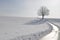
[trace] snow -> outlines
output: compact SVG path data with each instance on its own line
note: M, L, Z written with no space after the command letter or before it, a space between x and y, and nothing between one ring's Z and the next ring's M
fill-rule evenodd
M48 24L52 25L53 29L52 32L42 38L41 40L58 40L58 35L59 31L58 33L59 29L59 28L51 23Z
M35 19L27 18L23 18L19 17L21 18L17 17L0 17L0 40L7 40L14 39L15 37L15 40L16 40L17 36L18 37L26 35L30 35L32 38L33 36L32 37L31 34L35 34L38 35L36 33L40 34L40 33L45 31L48 30L49 32L50 28L48 24L47 26L47 23L45 23L38 25L24 25L24 23L26 23L32 20L33 20ZM46 32L45 35L47 34ZM43 35L42 33L41 35Z

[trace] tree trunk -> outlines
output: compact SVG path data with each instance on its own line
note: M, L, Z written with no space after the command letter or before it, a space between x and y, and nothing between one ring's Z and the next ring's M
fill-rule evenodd
M42 15L42 21L44 19L44 15Z

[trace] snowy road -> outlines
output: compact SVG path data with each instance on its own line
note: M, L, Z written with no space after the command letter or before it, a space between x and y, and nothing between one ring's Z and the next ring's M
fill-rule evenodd
M58 27L53 24L49 22L48 22L51 26L52 24L53 29L51 33L45 36L41 39L39 40L58 40L58 33L59 29L57 28Z

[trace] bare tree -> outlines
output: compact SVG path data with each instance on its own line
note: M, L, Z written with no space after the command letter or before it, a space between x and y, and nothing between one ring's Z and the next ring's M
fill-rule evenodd
M45 15L49 15L49 11L47 7L43 6L38 10L38 16L42 16L42 18L43 20Z

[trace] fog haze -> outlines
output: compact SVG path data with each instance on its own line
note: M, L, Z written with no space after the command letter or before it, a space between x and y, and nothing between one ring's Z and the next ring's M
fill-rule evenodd
M42 6L46 6L50 11L50 12L49 16L46 17L51 18L60 18L60 10L59 12L60 8L60 1L59 3L60 0L0 0L0 16L11 16L24 17L37 17L38 16L37 13L38 9Z

